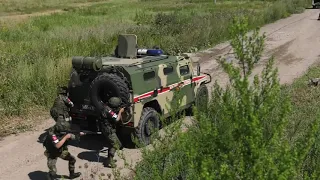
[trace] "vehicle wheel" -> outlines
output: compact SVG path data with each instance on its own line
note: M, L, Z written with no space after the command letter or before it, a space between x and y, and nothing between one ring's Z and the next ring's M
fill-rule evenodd
M138 127L136 128L136 132L135 132L139 142L140 143L145 146L149 145L150 143L151 138L152 134L155 130L159 130L160 122L160 120L158 112L154 109L150 107L147 107L143 109L139 123Z
M202 111L206 110L208 103L208 90L205 84L202 84L197 91L195 101L196 108L200 111Z
M91 84L90 96L92 104L99 110L103 109L103 105L101 102L107 103L108 99L114 96L119 97L121 98L122 102L122 104L125 104L129 102L130 93L127 85L123 79L115 74L112 74L104 73L95 78Z

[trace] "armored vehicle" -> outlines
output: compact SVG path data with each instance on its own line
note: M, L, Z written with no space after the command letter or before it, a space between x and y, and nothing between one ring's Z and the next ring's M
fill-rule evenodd
M158 115L165 117L169 117L170 101L174 101L174 91L178 86L181 96L181 110L190 109L191 105L203 103L206 104L208 100L208 90L205 84L211 82L211 75L200 73L200 68L199 63L193 63L187 55L175 56L163 54L162 50L158 49L137 49L137 35L127 34L119 35L118 41L118 45L113 56L103 57L72 57L72 70L69 83L69 98L73 101L74 105L70 112L73 122L81 125L85 125L91 129L97 127L98 121L103 104L108 105L108 99L112 97L120 97L122 101L122 106L126 106L124 118L119 126L123 129L132 130L140 142L146 145L150 143L151 128L161 128L160 120ZM120 108L113 108L114 112L118 112Z

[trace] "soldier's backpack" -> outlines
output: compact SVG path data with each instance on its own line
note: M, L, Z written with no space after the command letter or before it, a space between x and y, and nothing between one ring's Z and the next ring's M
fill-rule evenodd
M47 146L48 138L48 132L45 132L44 137L43 136L42 141L43 147L46 147Z

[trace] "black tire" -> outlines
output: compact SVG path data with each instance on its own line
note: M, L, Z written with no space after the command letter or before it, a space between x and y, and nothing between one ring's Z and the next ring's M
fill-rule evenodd
M195 100L195 104L196 108L200 111L206 110L207 108L209 96L208 95L208 89L205 84L202 84L197 91Z
M103 73L94 79L91 84L90 91L90 96L91 102L98 110L102 110L103 109L103 105L101 101L105 103L110 97L115 96L120 97L122 101L122 104L126 104L129 102L130 94L129 89L127 85L123 79L115 74L113 74Z
M137 137L140 144L144 146L146 146L150 144L152 132L159 130L160 124L160 120L158 112L153 108L149 107L145 107L142 112L141 115L138 127L137 126L136 131L135 133ZM151 122L151 124L150 124L152 129L150 129L149 122ZM148 126L149 128L146 127Z

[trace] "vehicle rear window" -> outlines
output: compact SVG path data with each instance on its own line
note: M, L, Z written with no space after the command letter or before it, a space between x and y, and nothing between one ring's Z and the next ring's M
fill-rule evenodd
M183 65L185 66L181 66L180 69L180 75L185 75L189 74L189 69L188 65Z
M167 67L166 66L163 70L164 74L165 75L169 74L173 72L173 67L171 66Z
M145 81L152 79L155 77L155 72L153 71L149 71L151 72L144 73L144 75L143 76Z

